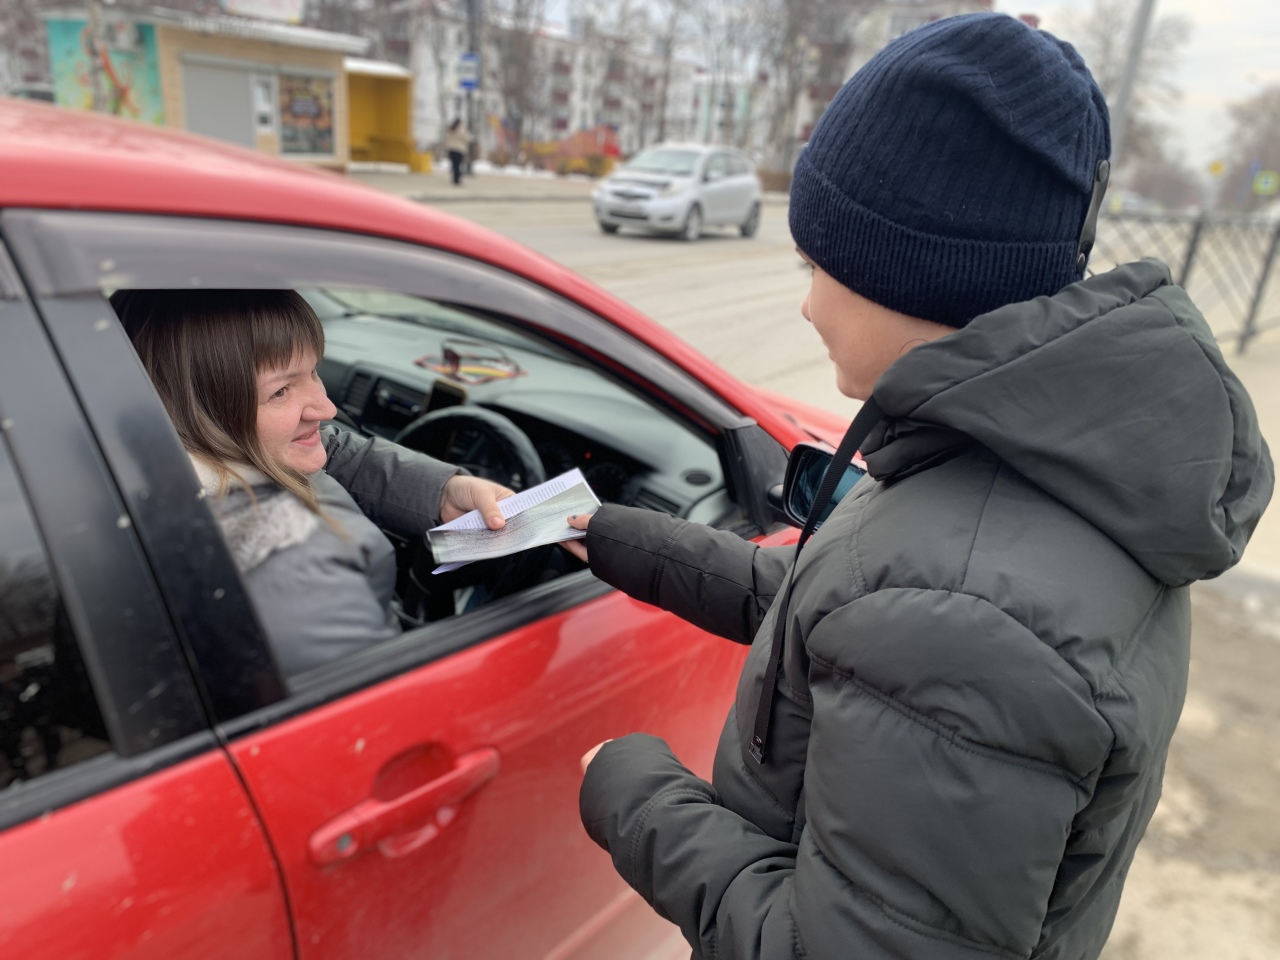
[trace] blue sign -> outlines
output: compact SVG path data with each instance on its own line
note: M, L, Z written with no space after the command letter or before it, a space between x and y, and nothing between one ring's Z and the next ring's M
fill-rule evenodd
M464 52L459 55L458 68L458 86L460 90L469 91L477 89L479 85L480 73L480 63L479 56L472 52Z

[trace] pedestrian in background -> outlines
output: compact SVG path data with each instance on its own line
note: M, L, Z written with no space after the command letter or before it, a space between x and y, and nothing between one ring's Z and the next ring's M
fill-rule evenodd
M455 118L450 125L445 140L445 146L451 164L452 182L455 186L460 186L464 161L472 143L472 136L462 125L461 118Z
M814 277L802 309L829 350L842 393L866 401L845 442L859 445L870 470L797 555L649 511L609 505L572 523L589 532L578 549L603 581L751 648L708 783L691 774L660 739L626 735L588 752L579 805L585 827L630 885L683 931L697 958L1097 958L1110 931L1129 864L1159 799L1165 760L1185 695L1190 646L1189 584L1235 565L1272 494L1273 467L1250 401L1197 310L1163 264L1149 259L1083 278L1109 170L1110 132L1104 97L1073 47L1005 15L986 14L940 20L896 39L847 82L824 114L796 166L789 215L793 236Z

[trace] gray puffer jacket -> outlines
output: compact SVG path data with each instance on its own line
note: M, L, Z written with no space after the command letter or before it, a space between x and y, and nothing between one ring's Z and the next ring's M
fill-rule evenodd
M1096 958L1109 932L1131 858L1158 801L1167 750L1183 703L1189 658L1189 582L1219 574L1236 563L1272 492L1273 467L1247 394L1226 366L1202 318L1162 264L1146 260L1072 286L1057 295L1000 309L902 357L878 382L875 394L889 418L863 446L871 474L841 503L800 555L765 765L747 754L773 630L773 599L784 583L793 550L761 548L727 534L644 511L606 506L593 519L586 542L595 574L633 595L751 648L708 784L690 774L659 739L637 733L606 744L588 770L580 795L582 821L625 878L659 913L677 923L700 958L1055 958Z
M311 477L323 513L338 529L319 519L292 496L258 473L247 477L254 490L254 501L237 488L209 501L239 568L283 674L289 677L399 635L400 627L390 608L396 577L394 550L379 528L418 536L437 523L443 485L461 470L390 442L325 427L321 436L329 456L324 471ZM216 478L196 464L207 493L216 490Z

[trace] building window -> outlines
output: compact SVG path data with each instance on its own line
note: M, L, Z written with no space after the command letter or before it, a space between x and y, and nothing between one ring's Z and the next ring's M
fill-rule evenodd
M276 130L276 107L275 80L273 76L255 75L252 79L253 110L255 131L259 134L274 134Z

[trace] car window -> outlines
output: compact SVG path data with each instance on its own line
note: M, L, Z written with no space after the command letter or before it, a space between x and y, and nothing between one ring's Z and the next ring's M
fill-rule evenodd
M12 464L6 441L0 436L0 791L110 751L104 724L31 511Z
M701 151L669 148L655 148L642 152L624 165L623 169L632 172L672 176L692 176L702 155Z
M750 174L750 166L745 159L739 156L730 155L729 162L731 174L735 176Z
M577 468L600 500L727 524L741 516L729 497L715 444L581 357L519 328L513 319L390 289L342 286L297 287L322 322L326 349L317 369L327 393L340 412L332 428L357 437L353 444L379 437L519 491ZM381 523L376 510L360 504L393 547L396 575L391 609L402 631L411 632L440 620L468 615L504 598L583 571L583 566L559 548L540 548L513 557L477 562L442 577L424 537L428 521L413 529ZM293 681L404 635L396 631L378 636L316 639L317 654L299 648L311 643L303 630L286 640L272 593L254 587L254 577L269 575L264 561L243 573L287 679Z
M717 175L721 177L727 176L729 172L728 158L722 153L716 153L708 162L704 176L709 179Z
M755 464L778 460L772 439L766 456L742 452L760 430L695 377L616 324L546 289L492 265L396 241L289 226L159 217L55 212L10 216L21 242L35 249L75 250L50 286L78 291L148 290L295 290L309 300L324 325L327 350L319 371L338 413L331 430L355 433L357 440L394 439L418 418L448 414L445 431L434 420L418 448L486 475L523 486L524 476L476 430L475 419L504 418L543 476L577 465L603 499L672 513L751 536L767 525ZM274 718L294 713L598 597L609 589L559 547L526 552L515 567L487 560L438 577L420 529L393 529L377 523L394 555L392 559L394 636L337 653L328 663L285 677L291 697L269 708ZM222 596L222 605L236 592L258 609L257 623L238 622L239 638L229 633L225 609L218 630L194 646L202 678L215 696L225 688L226 707L217 714L253 723L253 707L231 698L246 683L221 677L216 641L241 650L243 664L262 664L261 650L280 651L243 568L238 588ZM44 307L70 324L96 323L100 308L81 298ZM172 539L172 523L143 511L139 525L157 551ZM192 470L173 434L172 465L146 460L159 476ZM204 499L188 523L218 526ZM152 392L129 398L134 408L160 403ZM168 589L181 592L187 573L174 572ZM168 561L158 568L164 577L178 567ZM481 415L451 419L454 411Z

